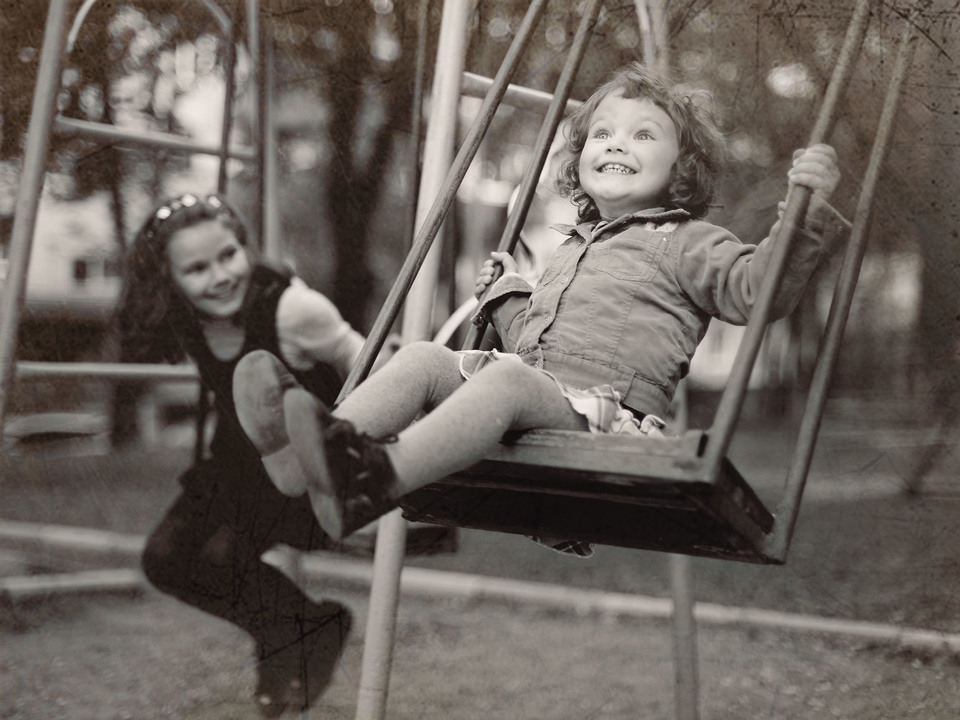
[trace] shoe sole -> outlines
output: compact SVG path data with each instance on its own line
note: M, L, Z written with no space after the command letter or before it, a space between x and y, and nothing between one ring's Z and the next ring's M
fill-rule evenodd
M261 461L272 483L280 493L289 497L299 497L307 492L307 475L293 447L289 444L278 452L261 457Z
M286 393L283 400L285 421L290 440L304 472L307 492L314 515L324 532L336 542L343 537L343 515L336 497L336 487L331 477L326 459L323 430L317 414L319 407L315 398L307 390L293 389Z
M297 386L296 382L279 360L265 351L254 351L240 361L234 373L232 387L238 419L245 433L261 455L270 455L283 449L289 442L284 424L282 397L286 390Z
M288 390L299 387L296 381L279 359L266 351L253 351L238 363L233 379L233 392L238 419L244 432L260 454L265 469L274 486L286 496L296 497L306 493L305 474L295 453L291 446L286 428L282 397Z

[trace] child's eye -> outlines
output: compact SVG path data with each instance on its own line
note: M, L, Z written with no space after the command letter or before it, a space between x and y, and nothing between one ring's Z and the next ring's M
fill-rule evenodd
M219 258L221 262L229 261L231 259L236 255L237 249L236 247L230 247L221 252Z
M608 131L604 129L598 129L594 131L593 136L596 139L607 139L610 135Z
M637 133L636 138L639 139L646 140L653 139L653 135L647 130L643 130Z

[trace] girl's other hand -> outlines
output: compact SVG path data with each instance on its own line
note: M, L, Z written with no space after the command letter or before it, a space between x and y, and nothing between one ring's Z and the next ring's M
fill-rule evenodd
M477 277L474 294L478 299L485 292L487 288L499 275L499 267L502 267L503 273L517 273L519 268L516 262L510 254L495 251L491 253L491 257L484 262Z
M788 172L788 179L791 184L800 185L810 188L816 196L827 201L841 179L835 150L831 146L824 144L818 144L807 148L798 149L794 153L792 166Z

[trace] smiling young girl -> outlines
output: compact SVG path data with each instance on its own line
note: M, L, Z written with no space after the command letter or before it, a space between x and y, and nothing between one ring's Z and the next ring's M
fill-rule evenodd
M408 345L333 410L302 389L284 394L285 429L308 475L308 493L319 522L332 537L342 537L395 506L400 496L480 461L508 432L540 428L645 434L659 433L673 394L712 316L736 324L747 323L773 247L769 238L757 245L745 245L724 229L700 220L715 196L722 166L723 137L711 117L692 99L634 63L605 84L569 119L567 158L561 168L561 187L578 207L579 225L563 229L568 238L554 254L535 289L521 277L511 256L494 252L477 279L478 294L491 283L497 262L506 272L491 286L480 311L489 315L508 352L455 352L429 342ZM774 316L791 312L821 255L825 202L840 179L832 147L820 145L797 152L787 180L813 189L813 199L779 290Z
M263 553L280 542L304 550L330 547L330 542L317 523L305 498L291 498L276 489L266 474L257 452L240 427L232 395L233 370L240 359L255 350L268 351L277 363L274 372L291 386L302 385L323 401L332 402L364 341L342 318L331 302L296 278L255 261L249 248L247 228L235 209L219 195L203 197L188 194L163 203L149 216L128 252L124 290L117 315L121 341L121 359L128 362L178 362L190 358L196 362L203 387L213 393L217 422L207 459L188 470L180 479L182 491L148 540L141 562L147 578L159 589L244 629L255 639L258 665L257 704L264 717L277 717L286 709L308 707L329 681L351 625L350 612L339 603L310 601L287 577L260 559ZM288 480L293 471L289 462L274 469L277 476Z

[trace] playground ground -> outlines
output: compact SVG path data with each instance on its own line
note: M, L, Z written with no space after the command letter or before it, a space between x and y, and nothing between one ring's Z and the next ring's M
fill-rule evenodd
M843 417L827 418L787 566L765 567L695 559L696 596L701 602L960 634L960 491L956 451L946 453L919 498L901 492L910 452L922 434L865 429ZM388 710L391 720L670 720L673 716L672 645L668 620L496 599L412 595L402 598ZM149 590L132 596L98 595L26 603L0 613L0 718L5 720L182 718L192 720L241 720L258 717L250 701L254 680L250 641L237 630ZM954 720L960 716L960 652L862 636L703 621L698 626L701 715L704 720L844 718L851 720ZM148 531L176 492L175 477L189 462L188 447L168 448L96 457L60 458L0 456L0 519L71 525L141 535ZM414 567L665 598L669 596L669 567L666 555L601 547L590 561L559 556L518 537L461 531L458 553L408 561ZM309 718L353 719L367 606L363 586L310 579L310 592L338 597L356 611L358 623L333 683ZM766 429L741 434L732 455L766 501L775 501L784 459L785 431Z

